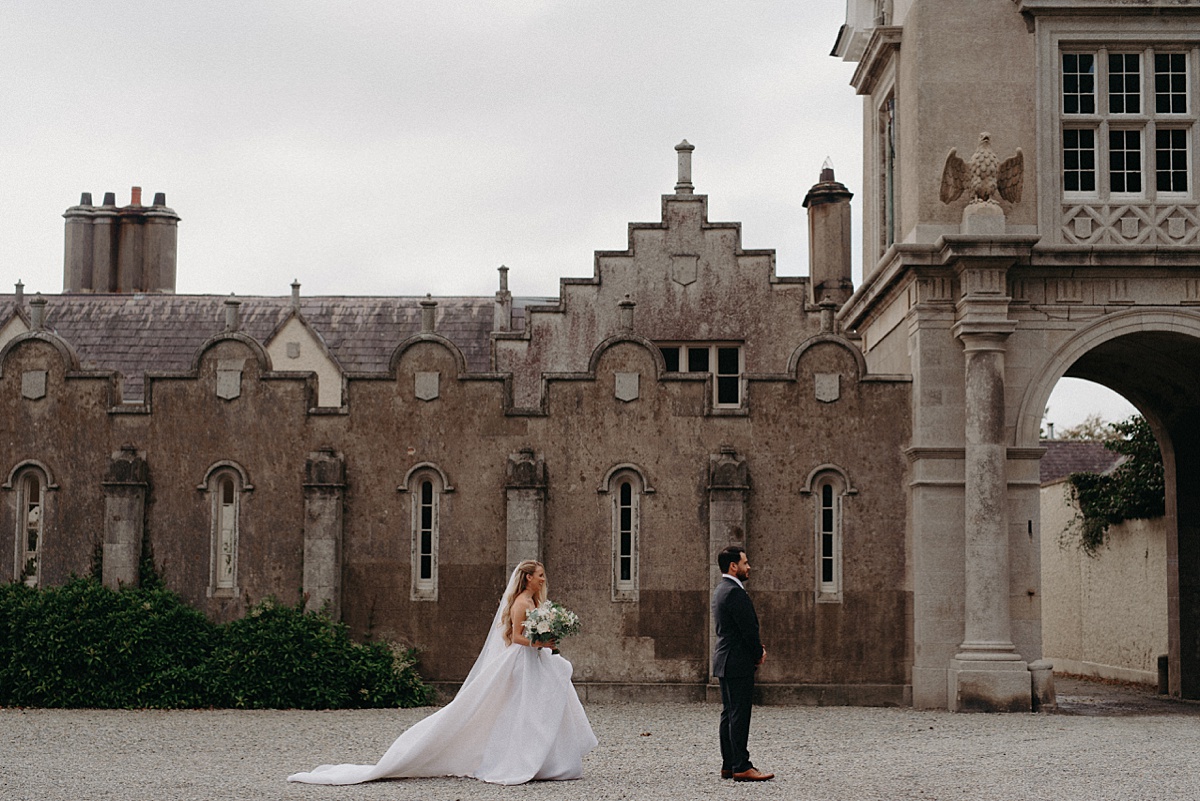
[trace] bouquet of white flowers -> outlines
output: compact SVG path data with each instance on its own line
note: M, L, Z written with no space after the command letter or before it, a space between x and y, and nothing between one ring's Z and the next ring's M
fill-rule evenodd
M578 633L581 627L580 620L576 614L559 604L547 600L527 613L523 626L524 635L534 644L552 641L557 642L563 638ZM559 653L558 649L554 648L552 653Z

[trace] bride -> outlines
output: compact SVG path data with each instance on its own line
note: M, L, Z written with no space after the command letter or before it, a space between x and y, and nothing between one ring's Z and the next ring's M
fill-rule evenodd
M375 765L322 765L309 772L290 775L287 780L315 784L352 784L387 778L461 776L507 785L531 781L576 779L582 776L582 756L598 744L571 681L572 665L546 648L534 646L524 635L523 624L527 613L546 599L546 575L542 563L528 559L517 566L510 577L483 648L457 695L449 704L405 730Z

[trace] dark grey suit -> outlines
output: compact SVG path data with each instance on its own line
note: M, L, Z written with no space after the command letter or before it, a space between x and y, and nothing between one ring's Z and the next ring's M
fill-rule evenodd
M713 675L719 679L723 705L720 724L720 739L723 763L721 769L739 773L752 768L747 747L751 714L755 671L763 653L758 620L748 593L731 578L723 576L713 592L712 609L717 638L713 658Z

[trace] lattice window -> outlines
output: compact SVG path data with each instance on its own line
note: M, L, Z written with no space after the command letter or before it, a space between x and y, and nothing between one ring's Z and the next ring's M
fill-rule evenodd
M1190 150L1195 146L1196 122L1189 97L1193 78L1189 52L1159 51L1151 47L1130 50L1127 46L1118 51L1099 48L1085 52L1061 52L1060 70L1061 187L1069 201L1105 201L1117 195L1121 202L1154 201L1160 192L1178 196L1191 193Z

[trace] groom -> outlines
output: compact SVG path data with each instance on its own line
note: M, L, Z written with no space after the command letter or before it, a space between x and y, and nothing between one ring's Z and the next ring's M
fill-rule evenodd
M713 593L712 608L717 637L713 660L713 675L719 679L723 706L720 722L720 743L722 755L721 778L739 781L763 781L772 779L775 774L759 772L750 762L747 744L749 732L755 671L765 660L766 652L760 640L758 619L744 585L751 570L743 547L731 544L718 554L718 565L723 575Z

